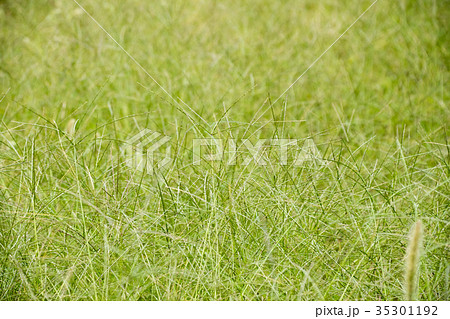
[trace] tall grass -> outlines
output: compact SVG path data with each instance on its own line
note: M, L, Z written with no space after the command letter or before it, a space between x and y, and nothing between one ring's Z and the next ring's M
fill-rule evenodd
M405 298L404 270L405 236L411 224L420 219L428 229L419 272L412 285L419 300L444 300L449 298L449 159L448 20L449 6L442 1L380 1L327 52L280 101L271 103L370 5L371 1L296 0L280 1L143 1L139 0L79 1L129 53L177 99L181 107L171 100L70 0L9 1L0 5L0 300L400 300ZM238 152L236 166L227 165L225 159L193 165L192 139L202 137L229 140L286 138L314 141L327 165L280 166L278 152L268 147L266 151L267 166L241 165L246 154ZM152 175L128 165L123 148L127 139L145 128L172 137L173 163Z

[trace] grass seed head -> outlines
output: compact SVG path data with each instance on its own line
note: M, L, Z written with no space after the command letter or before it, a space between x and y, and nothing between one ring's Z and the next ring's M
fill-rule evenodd
M414 300L416 297L418 268L419 270L420 251L422 242L423 230L422 222L419 219L414 225L410 233L410 236L406 254L405 275L405 300Z

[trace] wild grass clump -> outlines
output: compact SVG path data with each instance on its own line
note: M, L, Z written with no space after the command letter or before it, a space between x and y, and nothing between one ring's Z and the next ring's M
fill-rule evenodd
M450 171L448 126L450 115L448 28L450 7L445 1L423 0L379 1L324 54L320 56L373 1L369 0L251 0L207 1L77 0L148 73L144 72L71 0L6 1L0 7L0 300L397 300L413 296L418 280L419 240L412 240L406 261L409 268L405 277L404 240L411 224L420 219L426 226L427 239L420 267L420 300L450 300L448 228ZM265 165L242 165L248 153L243 147L236 152L236 165L228 165L229 153L221 159L193 164L193 138L221 138L224 145L275 139L298 140L300 145L313 141L319 150L302 166L291 165L299 152L290 146L285 165L276 145L263 146ZM127 139L147 129L170 138L172 162L154 174L141 170L126 155L139 149L126 144ZM149 73L173 96L173 100L148 77ZM166 154L163 150L154 157L159 160ZM300 76L299 81L278 98Z

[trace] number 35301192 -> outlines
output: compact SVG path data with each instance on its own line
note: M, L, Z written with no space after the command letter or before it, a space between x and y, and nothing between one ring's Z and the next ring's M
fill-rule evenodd
M403 315L415 315L434 316L438 315L437 312L437 306L398 306L392 305L390 306L376 306L376 315L390 316Z

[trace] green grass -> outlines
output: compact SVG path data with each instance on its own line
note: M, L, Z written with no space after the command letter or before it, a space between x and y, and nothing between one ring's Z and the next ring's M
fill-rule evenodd
M275 104L277 97L369 6L371 1L296 0L282 1L198 1L78 0L168 92L191 107L203 120L181 102L173 102L72 0L2 1L0 7L0 300L400 300L404 296L404 259L410 227L420 218L425 229L416 296L421 300L450 300L449 163L449 35L450 3L446 0L379 1ZM268 166L226 166L224 161L192 164L191 140L210 136L227 139L290 138L313 138L328 165L282 166L273 151ZM145 128L170 136L177 155L170 166L153 175L128 167L122 149L125 140ZM76 119L73 135L65 128Z

